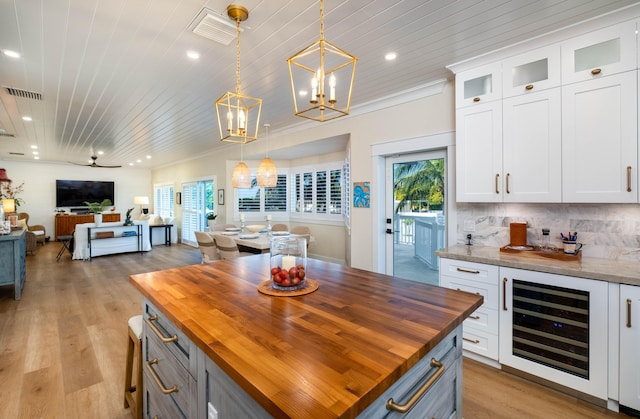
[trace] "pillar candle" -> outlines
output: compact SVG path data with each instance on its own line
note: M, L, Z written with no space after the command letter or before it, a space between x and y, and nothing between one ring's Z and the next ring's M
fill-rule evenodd
M292 266L293 268L296 264L296 260L295 256L283 256L282 261L282 269L288 271Z

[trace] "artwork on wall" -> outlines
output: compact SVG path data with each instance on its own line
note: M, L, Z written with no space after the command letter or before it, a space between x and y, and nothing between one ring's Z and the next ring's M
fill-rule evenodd
M176 192L176 196L175 200L176 204L181 205L181 192Z
M354 208L370 208L370 182L367 181L363 182L353 182L353 204Z
M224 205L224 189L218 189L218 205Z

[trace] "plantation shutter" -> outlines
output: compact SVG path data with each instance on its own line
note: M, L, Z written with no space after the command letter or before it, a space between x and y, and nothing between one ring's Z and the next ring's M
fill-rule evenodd
M287 208L287 192L286 190L287 176L278 174L277 179L277 183L275 187L269 188L264 188L265 200L265 212L286 212Z
M193 246L197 245L194 232L198 230L198 221L199 217L198 204L198 190L196 182L182 184L182 242Z

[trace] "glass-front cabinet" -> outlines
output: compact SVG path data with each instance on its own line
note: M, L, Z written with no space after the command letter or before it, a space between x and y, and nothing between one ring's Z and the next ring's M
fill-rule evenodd
M559 45L553 45L548 47L542 48L523 54L508 59L503 62L503 97L505 98L539 91L554 87L560 86L560 49Z
M501 99L502 95L501 68L500 63L494 63L489 65L463 72L456 76L456 107L461 107L489 102L494 100Z
M636 56L635 52L636 46L636 21L631 21L597 30L584 35L570 39L562 44L562 83L566 84L593 79L595 77L601 77L636 69Z

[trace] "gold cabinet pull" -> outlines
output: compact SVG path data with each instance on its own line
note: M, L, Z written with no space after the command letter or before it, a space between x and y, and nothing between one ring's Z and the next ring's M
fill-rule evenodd
M475 274L480 274L480 271L476 270L471 270L458 267L456 268L458 272L461 272Z
M632 168L631 166L627 166L627 192L631 192L631 176Z
M158 316L157 315L153 315L146 319L145 320L148 325L161 340L162 342L167 343L173 342L178 340L178 336L176 335L171 336L173 337L165 337L162 333L153 322L154 321L158 320Z
M495 190L496 194L499 194L499 186L498 188L499 182L499 174L496 174L495 179Z
M158 363L158 359L154 358L146 363L147 369L158 386L163 394L167 395L179 391L177 384L170 388L166 388L157 374L151 365Z
M463 337L463 340L474 344L478 344L481 342L477 339L472 339L474 340L467 338Z
M510 173L507 173L506 176L506 193L508 194L510 193L509 186L509 181Z
M470 293L470 291L463 290L459 288L456 289L457 291L468 292ZM482 295L478 292L475 292L475 295Z
M480 318L480 316L478 316L470 315L469 318L475 320L479 320Z
M480 97L475 97L473 100L473 102L479 102L480 101Z
M433 368L438 368L436 372L410 397L406 404L402 405L397 405L391 397L387 402L386 405L387 410L395 411L401 413L405 413L411 409L416 403L433 385L445 371L445 366L434 358L430 359L430 366Z
M505 276L503 279L503 311L507 311L508 310L506 301L507 297L506 293L507 291L507 284L508 280Z
M600 68L596 68L596 69L591 70L591 74L593 75L597 75L601 73L601 69Z
M531 84L527 85L525 87L526 90L532 90L534 86Z
M627 328L631 328L632 327L631 320L631 307L632 301L631 299L627 299L626 301L627 307L627 311L626 309L627 314L627 318L626 325Z

